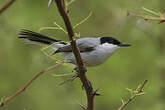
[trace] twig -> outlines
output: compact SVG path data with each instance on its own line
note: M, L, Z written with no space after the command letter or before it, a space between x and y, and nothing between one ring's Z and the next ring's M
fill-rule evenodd
M0 9L0 14L3 14L1 13L7 9L7 8L13 4L15 0L11 0L9 1L1 8Z
M140 87L136 92L135 95L134 95L131 97L125 102L123 102L123 103L119 108L118 110L122 110L132 101L141 93L143 92L143 89L148 80L145 80Z
M18 95L25 91L27 88L28 87L32 84L32 82L36 80L38 77L47 72L54 69L55 68L61 65L62 64L64 63L62 62L57 64L56 64L45 69L44 69L33 77L33 78L24 85L24 87L16 91L15 93L10 96L6 98L1 102L0 103L0 107L4 106L4 104L5 104Z
M60 86L66 83L66 82L73 81L78 77L79 77L78 74L76 74L71 77L67 79L59 84Z
M165 14L163 13L158 13L160 14L159 17L149 17L145 16L135 13L128 11L127 14L127 16L130 16L139 17L147 21L150 20L155 21L159 21L159 23L161 23L165 22Z
M77 104L83 109L81 110L86 110L86 107L77 101Z
M58 8L59 12L63 19L67 30L68 31L68 35L71 45L72 50L76 59L76 62L78 67L79 73L79 77L81 81L82 82L86 92L87 98L87 106L86 110L93 110L94 106L93 108L94 102L94 98L95 94L94 94L95 92L91 87L90 81L87 78L85 74L86 71L85 66L83 63L82 57L81 57L79 49L76 44L76 41L73 39L74 35L73 27L72 27L68 14L66 9L64 0L55 0L56 3Z

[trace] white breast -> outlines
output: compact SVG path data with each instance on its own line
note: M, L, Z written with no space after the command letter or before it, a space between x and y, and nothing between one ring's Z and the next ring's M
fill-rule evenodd
M86 66L93 66L98 65L102 63L110 57L119 47L119 46L111 44L105 43L101 45L100 45L95 48L96 49L90 52L85 52L81 53L81 55ZM68 52L70 53L65 53L65 58L66 62L72 63L76 64L74 55L72 54L74 53Z

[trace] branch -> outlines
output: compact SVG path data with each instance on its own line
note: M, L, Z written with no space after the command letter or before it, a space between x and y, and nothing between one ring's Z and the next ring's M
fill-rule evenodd
M76 62L78 67L79 77L81 81L82 82L86 92L87 98L87 106L86 110L93 110L94 106L93 108L94 102L94 97L96 94L96 93L92 88L90 82L87 78L85 74L86 70L85 65L83 63L82 57L81 57L79 49L76 44L76 41L72 38L74 37L74 33L69 17L66 9L64 0L55 0L56 4L58 8L59 12L63 19L67 30L68 32L69 42L70 40L72 50L76 59Z
M1 8L0 9L0 14L3 14L1 13L7 9L7 8L13 4L15 0L11 0L9 1Z
M143 89L148 80L145 80L142 84L137 91L134 92L136 93L125 102L122 101L123 103L119 108L118 110L122 110L132 101L139 95L141 95L142 92L143 94Z
M165 13L155 12L146 8L142 7L142 10L146 11L148 14L151 14L155 16L143 15L139 14L128 11L127 14L127 16L131 15L129 16L139 17L147 21L150 20L155 21L159 21L159 23L161 23L165 22ZM155 17L156 16L158 17Z
M128 11L127 13L128 17L129 15L132 16L139 17L147 21L150 20L155 21L159 21L159 23L161 23L165 22L165 16L164 14L162 18L154 17L145 17L139 14Z
M57 67L61 65L62 64L64 63L62 62L60 63L59 63L55 65L49 67L43 70L37 74L29 81L24 85L24 87L16 91L15 93L8 97L1 101L3 102L0 102L0 107L4 106L4 104L5 104L18 95L25 91L32 83L33 82L40 76L45 73L51 70L52 70Z

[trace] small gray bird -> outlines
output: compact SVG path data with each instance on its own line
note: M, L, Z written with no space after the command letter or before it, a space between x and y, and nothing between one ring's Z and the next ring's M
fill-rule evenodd
M112 37L96 37L98 38L92 37L87 37L85 38L81 38L76 40L77 46L78 46L83 60L86 66L95 66L100 64L107 60L115 51L121 47L127 47L131 45L129 44L122 43L116 39ZM19 34L20 35L19 38L24 39L25 39L34 43L40 43L48 45L55 43L52 47L55 51L54 54L62 54L64 57L64 61L70 63L75 64L76 66L76 61L69 42L62 42L64 41L54 39L29 30L21 30Z

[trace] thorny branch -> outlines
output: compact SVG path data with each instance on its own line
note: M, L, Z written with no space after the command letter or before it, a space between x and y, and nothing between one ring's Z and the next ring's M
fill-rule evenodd
M7 8L13 4L15 0L11 0L9 1L1 8L0 9L0 14L3 14L1 13L7 9Z
M87 98L87 106L86 110L93 110L94 106L94 97L97 93L95 92L91 86L90 82L87 78L85 74L86 70L85 72L86 69L84 64L83 63L82 57L81 57L79 49L76 44L76 42L73 37L74 37L74 33L73 28L70 21L68 14L66 9L64 0L55 0L56 3L60 14L62 17L64 21L66 28L68 32L68 36L70 41L72 50L76 59L77 65L78 67L79 77L81 81L82 82L86 92Z
M33 82L40 76L45 73L46 73L51 70L52 70L57 67L61 65L62 63L63 65L63 62L59 62L61 63L58 63L45 69L44 69L33 77L33 78L24 85L24 87L16 91L15 93L8 97L1 101L3 102L0 102L0 107L4 106L4 104L5 104L18 95L25 91L32 83Z
M136 92L135 95L134 95L131 97L125 102L123 102L123 103L119 108L118 110L122 110L132 101L141 93L143 92L143 89L146 84L148 80L145 80L140 87Z
M161 23L165 22L165 13L155 12L146 8L143 7L141 8L149 14L155 15L152 17L153 16L143 15L139 14L128 11L127 14L127 16L130 16L139 17L147 21L150 20L155 21L159 21L157 22ZM155 16L156 16L156 17L155 18Z

